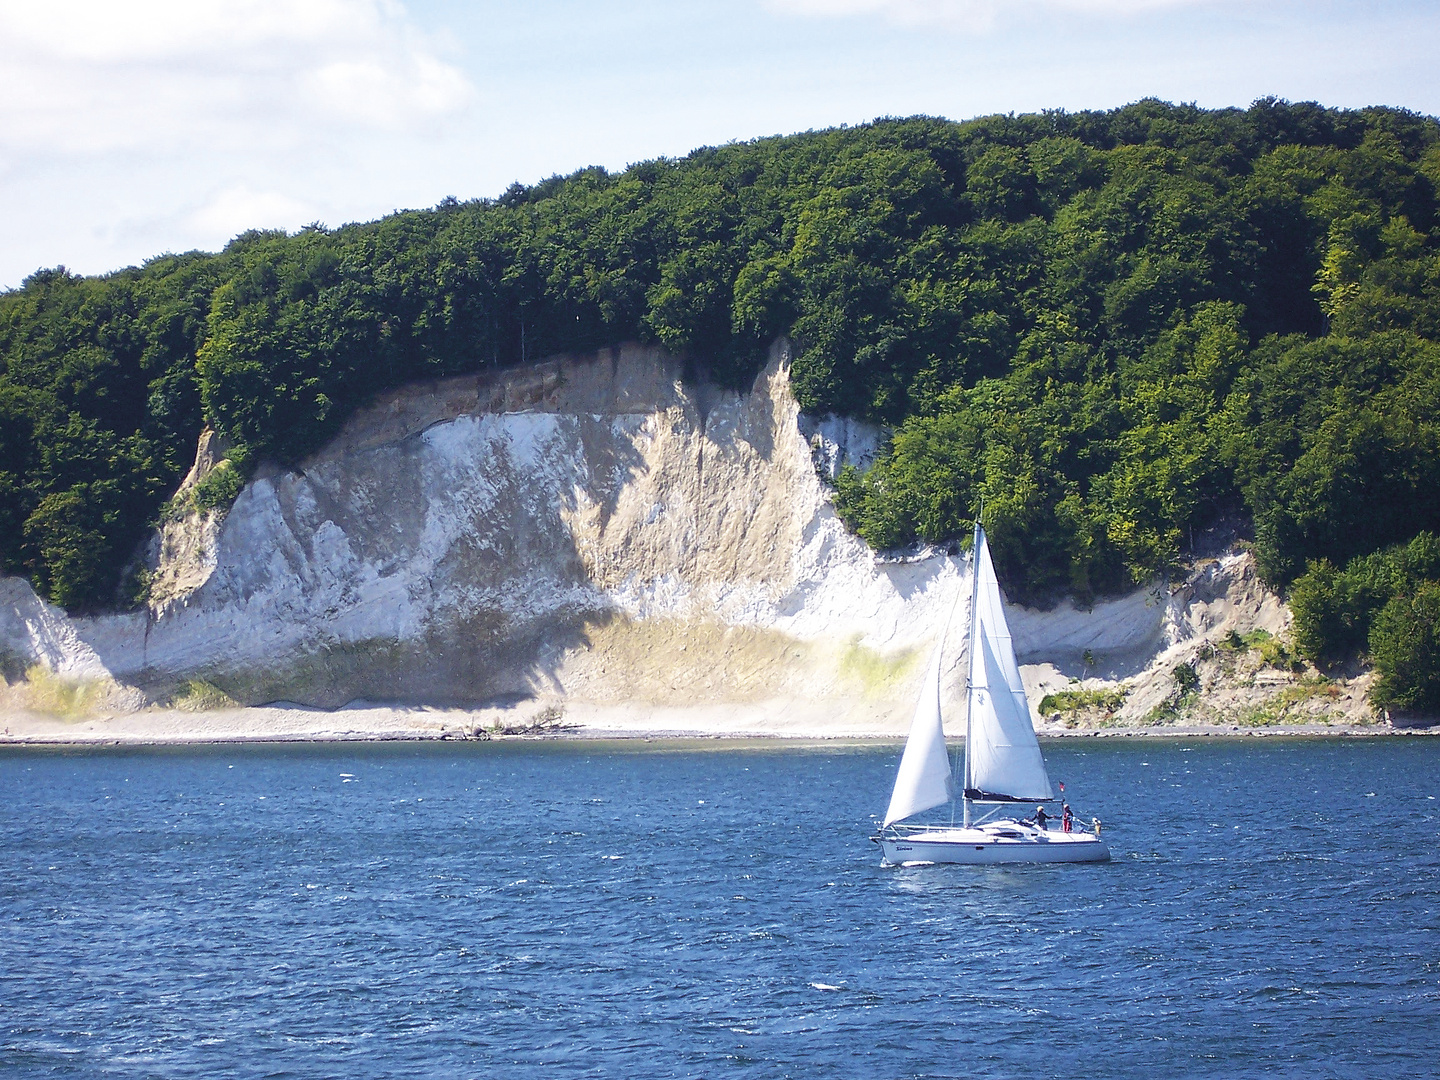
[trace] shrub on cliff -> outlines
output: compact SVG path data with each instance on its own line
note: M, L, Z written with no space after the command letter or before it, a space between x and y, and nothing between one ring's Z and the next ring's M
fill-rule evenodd
M1413 596L1425 584L1440 580L1440 537L1428 532L1417 535L1408 543L1352 559L1341 571L1327 560L1314 561L1295 583L1290 595L1296 645L1304 656L1321 666L1347 661L1371 645L1378 613L1398 597Z
M1370 651L1379 673L1371 697L1378 705L1433 715L1440 714L1440 582L1426 580L1407 593L1392 597L1377 615L1369 636Z

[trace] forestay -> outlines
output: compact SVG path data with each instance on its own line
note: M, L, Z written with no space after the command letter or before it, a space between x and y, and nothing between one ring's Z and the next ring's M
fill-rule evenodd
M970 682L965 796L970 799L1025 800L1049 800L1054 796L1030 718L1029 709L985 534L977 528L975 606L972 622Z
M952 773L944 739L940 703L940 681L944 640L936 646L926 681L923 685L884 821L886 825L950 801L953 797Z

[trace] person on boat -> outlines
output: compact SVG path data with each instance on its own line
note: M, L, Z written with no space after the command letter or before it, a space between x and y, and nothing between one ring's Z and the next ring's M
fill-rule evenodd
M1049 817L1043 805L1037 807L1036 811L1033 817L1033 822L1038 828L1043 830L1047 828L1047 822Z
M1073 825L1073 815L1072 810L1068 803L1062 802L1062 831L1068 833L1072 831Z

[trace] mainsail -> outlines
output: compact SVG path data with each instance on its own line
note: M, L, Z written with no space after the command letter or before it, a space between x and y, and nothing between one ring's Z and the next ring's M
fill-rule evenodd
M973 597L970 625L970 667L964 799L1005 802L1051 800L1053 793L1033 727L985 534L977 523L972 567ZM940 691L944 636L935 649L919 698L883 825L887 825L951 801L957 796L942 727Z
M944 637L935 649L926 681L923 685L884 821L886 825L950 801L953 797L952 773L943 735L940 702L940 683Z
M967 728L965 798L1004 801L1043 801L1054 797L1033 727L985 534L977 524L974 556L977 560L972 620L969 713Z

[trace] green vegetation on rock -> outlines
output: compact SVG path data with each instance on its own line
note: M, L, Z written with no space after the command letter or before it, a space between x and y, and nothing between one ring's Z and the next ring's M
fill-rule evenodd
M888 691L892 691L897 683L908 677L920 658L914 650L904 650L888 654L871 649L862 644L857 634L846 646L839 658L839 670L842 675L857 680L866 696L882 696Z
M84 719L105 695L106 687L103 680L68 677L56 674L43 664L33 664L24 673L24 703L28 709L69 721Z
M1240 713L1235 719L1243 727L1268 727L1292 723L1327 724L1341 718L1339 714L1323 708L1318 710L1307 707L1318 699L1329 701L1338 696L1340 687L1322 675L1310 675L1276 692L1257 705Z
M1255 629L1242 635L1232 629L1227 636L1218 643L1219 651L1231 653L1245 653L1253 650L1258 653L1263 664L1284 671L1298 671L1304 668L1303 662L1291 651L1291 647L1282 639L1263 629Z
M245 483L245 476L230 459L224 459L195 485L192 495L194 504L199 510L208 511L228 509L238 496Z
M1440 712L1440 578L1440 537L1424 531L1407 543L1355 558L1340 570L1326 560L1314 561L1296 582L1291 597L1297 645L1308 658L1322 666L1338 665L1367 654L1379 673L1371 698L1377 705L1433 715Z
M1046 694L1039 703L1039 713L1043 716L1059 713L1071 713L1091 709L1112 713L1122 705L1129 692L1129 687L1121 687L1054 691Z
M209 681L198 678L188 678L173 694L170 701L171 707L184 711L199 712L238 707L238 703L226 693Z

